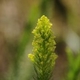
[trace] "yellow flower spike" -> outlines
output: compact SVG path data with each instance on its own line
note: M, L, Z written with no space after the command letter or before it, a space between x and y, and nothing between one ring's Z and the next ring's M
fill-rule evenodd
M52 71L55 64L55 59L56 61L57 56L54 52L55 48L55 43L56 45L54 38L56 36L53 35L52 28L51 30L52 25L48 18L44 15L39 19L38 18L38 22L37 25L33 31L32 32L34 35L34 39L32 43L33 47L32 54L29 54L28 56L31 60L33 62L36 74L37 78L36 76L36 80L50 80L50 76Z

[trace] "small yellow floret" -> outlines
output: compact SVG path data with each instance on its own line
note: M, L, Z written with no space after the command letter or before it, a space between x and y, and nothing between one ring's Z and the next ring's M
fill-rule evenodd
M34 55L32 54L28 54L28 59L29 57L31 61L34 61Z

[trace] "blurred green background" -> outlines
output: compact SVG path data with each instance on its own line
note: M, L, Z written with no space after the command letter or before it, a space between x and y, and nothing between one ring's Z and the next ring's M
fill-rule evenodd
M52 27L54 34L56 36L56 40L55 38L57 44L56 47L56 53L58 54L58 58L56 62L54 70L53 75L54 80L62 80L62 79L66 74L68 63L68 62L65 50L66 46L67 46L73 51L73 55L77 54L80 50L80 1L78 0L0 0L0 80L32 80L33 72L34 72L33 69L32 64L29 60L27 56L31 51L32 53L32 42L33 38L32 31L36 25L38 18L39 18L43 15L46 15L50 20L53 25ZM80 78L78 79L80 80Z

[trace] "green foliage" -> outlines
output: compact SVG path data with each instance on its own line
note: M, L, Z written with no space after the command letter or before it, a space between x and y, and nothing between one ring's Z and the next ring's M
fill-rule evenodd
M47 17L43 15L38 21L36 28L34 29L32 33L34 34L34 39L32 45L33 45L33 49L32 54L29 54L28 56L31 60L33 62L35 71L36 73L36 78L35 76L36 80L50 80L52 72L52 70L55 64L55 59L56 61L57 56L54 52L55 48L55 44L56 44L54 39L55 37L53 34L52 29L51 31L51 27L52 25Z
M78 76L80 72L80 53L76 54L76 56L74 56L71 50L67 48L67 53L69 65L68 67L69 69L67 75L67 80L78 80Z

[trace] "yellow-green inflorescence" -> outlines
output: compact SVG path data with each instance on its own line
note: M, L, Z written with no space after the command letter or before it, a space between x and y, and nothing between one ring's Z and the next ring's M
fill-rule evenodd
M55 59L56 61L57 55L54 53L55 49L55 43L56 45L54 38L56 37L53 35L52 28L51 30L52 25L49 20L44 14L39 20L38 18L38 22L37 25L33 31L32 32L34 35L34 39L32 43L33 47L33 49L32 53L28 55L28 56L33 63L34 64L34 68L36 73L36 80L50 80L53 68L55 64Z

